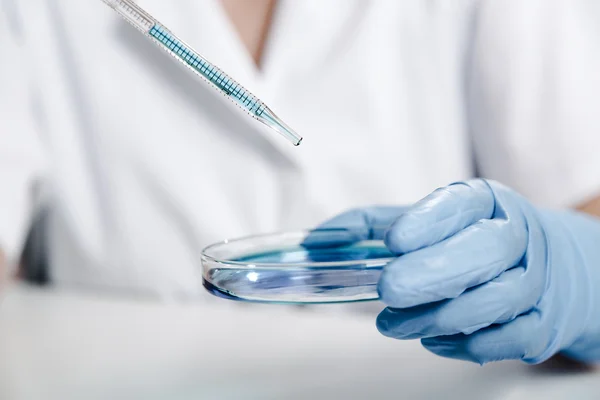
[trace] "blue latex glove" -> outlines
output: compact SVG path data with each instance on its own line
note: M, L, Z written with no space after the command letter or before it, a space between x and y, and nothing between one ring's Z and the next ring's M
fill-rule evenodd
M399 339L422 339L422 344L432 352L441 356L483 363L506 359L520 359L528 363L539 363L561 351L577 360L600 361L600 220L573 212L560 212L537 209L521 196L496 182L480 180L472 180L439 189L410 208L372 208L344 213L321 227L345 227L355 235L364 238L383 238L388 248L401 257L386 266L381 276L378 287L381 299L388 307L377 318L377 327L384 335Z

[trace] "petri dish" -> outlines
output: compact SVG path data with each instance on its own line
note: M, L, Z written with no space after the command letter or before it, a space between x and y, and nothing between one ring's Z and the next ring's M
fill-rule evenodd
M352 302L374 300L378 299L377 284L384 266L395 257L389 252L382 241L368 240L360 240L347 231L325 229L316 231L301 231L258 235L220 242L209 246L201 252L203 285L210 293L223 298L240 301L296 304Z

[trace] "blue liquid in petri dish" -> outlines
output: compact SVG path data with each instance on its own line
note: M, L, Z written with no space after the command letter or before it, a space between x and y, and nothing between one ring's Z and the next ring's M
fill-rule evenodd
M204 287L214 295L232 300L263 302L290 303L322 303L360 301L377 299L377 282L387 259L394 257L383 244L377 245L360 243L351 245L329 248L309 249L299 246L266 253L253 254L234 260L248 264L285 264L279 268L257 266L253 268L212 268L203 280ZM357 261L350 266L304 267L294 265L315 262L348 262Z

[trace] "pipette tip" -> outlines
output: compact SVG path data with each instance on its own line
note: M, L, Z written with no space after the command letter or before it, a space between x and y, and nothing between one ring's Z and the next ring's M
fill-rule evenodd
M266 106L263 112L258 119L272 129L280 134L284 137L295 146L299 146L303 139L301 136L300 136L277 116Z

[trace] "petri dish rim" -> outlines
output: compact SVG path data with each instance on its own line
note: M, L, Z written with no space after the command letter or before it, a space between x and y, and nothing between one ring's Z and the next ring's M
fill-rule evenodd
M222 265L226 268L227 266L251 269L257 268L266 269L279 269L284 268L289 269L293 268L306 269L330 268L335 267L351 267L361 263L364 269L371 267L380 267L382 263L387 263L394 260L395 257L360 259L341 261L313 262L260 263L240 261L236 261L210 255L210 252L228 245L233 245L254 240L264 239L270 237L274 238L294 235L307 237L311 233L317 232L321 233L332 232L340 232L342 229L318 229L317 231L307 230L285 231L261 234L249 235L233 239L228 239L209 245L202 250L201 255L202 260ZM364 243L369 240L363 240Z

